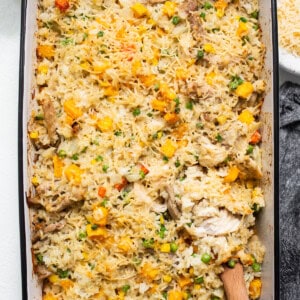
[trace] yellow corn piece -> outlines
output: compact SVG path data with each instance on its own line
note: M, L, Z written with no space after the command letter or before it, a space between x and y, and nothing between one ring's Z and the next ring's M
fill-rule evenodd
M148 15L149 13L147 8L142 4L138 2L136 3L132 6L131 7L131 8L133 12L135 17L140 18Z
M106 70L110 68L110 66L111 66L109 62L101 62L103 63L98 63L93 65L93 69L94 73L102 73Z
M215 72L211 72L207 74L206 73L205 79L208 84L211 85L213 84L213 79L215 78L216 74Z
M160 139L162 137L163 133L164 132L160 131L157 133L157 138Z
M124 252L127 252L131 250L132 246L132 240L128 237L122 237L118 244L118 248Z
M93 230L94 225L90 224L89 223L86 227L87 236L92 239L102 239L107 237L107 232L105 228L103 227L98 227L94 229Z
M140 75L139 78L143 84L147 87L149 87L153 85L154 85L154 84L156 80L156 76L153 74L149 74L151 75Z
M158 275L160 271L158 270L160 269L153 268L151 264L149 263L145 263L141 269L141 272L144 277L150 280L155 280Z
M97 164L97 161L94 159L89 162L93 165Z
M77 165L71 164L64 170L64 173L68 180L74 183L75 184L80 184L81 182L81 175L83 172Z
M150 25L156 25L156 23L154 19L150 18L151 19L148 19L147 23Z
M168 293L168 300L183 300L183 293L181 291L177 290L170 290Z
M161 148L161 152L167 157L169 158L173 157L177 148L177 146L171 139L167 139L164 144L163 144Z
M70 118L75 119L79 118L83 113L81 109L77 107L74 100L70 99L70 100L65 101L63 105L65 113L70 117Z
M37 177L36 178L35 176L31 178L31 183L35 186L39 185L39 181Z
M171 247L169 243L165 243L160 246L160 251L164 253L170 253L171 249Z
M51 294L48 293L44 295L42 299L45 300L55 300L59 299Z
M195 290L200 290L201 289L201 285L199 284L195 284L194 287Z
M104 96L109 96L107 97L111 96L114 96L118 94L118 91L111 86L107 87L104 89Z
M48 45L39 45L37 48L37 55L42 58L50 58L54 57L55 53L55 51L54 46Z
M49 276L48 279L51 283L58 283L60 280L59 276L54 274L53 274Z
M118 300L124 300L125 298L125 292L123 290L119 290L118 293Z
M182 80L184 80L188 78L188 72L186 70L182 69L181 70L180 68L176 70L176 78Z
M84 62L80 64L80 67L84 70L90 72L91 71L91 67L89 63L88 62Z
M253 85L249 82L245 82L243 83L237 87L236 92L235 90L236 95L240 97L245 99L247 98L253 93L254 89Z
M132 73L135 77L136 76L138 72L142 67L142 62L141 64L140 60L134 60L132 64Z
M215 50L212 44L206 43L208 44L204 44L203 48L205 52L210 53L215 53Z
M254 278L250 283L249 290L249 294L251 299L258 299L260 297L262 284L261 279L257 278Z
M113 120L109 117L107 116L102 119L100 119L97 123L97 127L103 132L107 132L112 130L113 124Z
M164 118L167 123L174 124L178 121L179 121L180 118L179 118L178 114L174 113L166 113L164 116Z
M162 224L162 226L165 222L163 215L160 215L160 224Z
M162 112L165 111L166 107L167 107L167 103L164 101L159 100L155 99L153 101L152 99L151 105L154 110L157 110Z
M36 131L34 131L29 134L29 135L31 139L38 139L39 135L40 134Z
M178 148L185 147L187 146L188 142L188 140L184 139L185 140L181 140L177 142L177 144Z
M228 173L226 177L224 178L224 182L228 183L233 182L236 180L239 174L239 169L235 166L234 166L230 168Z
M183 288L191 284L192 282L190 278L188 277L183 277L183 276L179 278L178 283L180 287L180 288L184 289Z
M89 254L86 252L82 252L82 255L85 260L88 260L89 258Z
M223 115L222 115L218 117L217 116L217 120L220 125L222 125L226 123L227 119L227 117Z
M108 210L107 208L103 207L95 207L95 209L93 211L93 223L101 226L105 226L107 224Z
M191 267L189 269L189 274L192 275L194 274L194 269L195 268Z
M171 1L166 1L163 7L163 13L169 17L171 17L175 14L176 8L176 3Z
M162 96L168 100L174 100L176 97L176 95L173 90L170 89L167 84L163 83L160 84L160 89L159 89Z
M72 281L69 279L62 279L59 284L61 284L59 285L65 289L68 289L72 287L74 285L73 281Z
M38 73L43 74L47 74L48 72L48 66L41 64L40 66L39 64L37 71L38 69Z
M62 176L64 164L62 161L62 160L59 159L57 155L56 155L54 156L53 157L53 161L54 173L54 177L57 178L61 178Z
M172 277L169 275L164 275L163 277L163 281L167 283L170 283L172 281Z
M247 24L243 22L242 23L240 20L239 25L236 33L238 37L239 35L240 37L243 36L247 35L249 30Z
M243 110L241 114L238 116L238 120L241 121L241 122L249 125L250 124L255 120L253 115L249 110L245 109L246 110Z
M217 0L219 1L216 1L214 5L217 10L217 16L220 18L224 16L225 10L227 8L228 4L226 1L222 0Z

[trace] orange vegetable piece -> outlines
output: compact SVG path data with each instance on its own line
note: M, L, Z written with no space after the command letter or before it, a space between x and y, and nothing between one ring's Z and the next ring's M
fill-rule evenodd
M122 182L114 185L115 188L119 191L120 191L126 186L128 182L126 178L124 177L122 177Z
M55 5L61 12L65 12L70 6L69 1L67 0L55 0Z
M258 144L261 140L261 135L258 130L256 131L255 131L253 135L252 135L250 140L250 144Z
M53 46L51 45L39 45L37 48L37 56L43 58L49 58L47 59L54 57L55 51Z
M141 170L145 175L149 173L149 171L145 166L141 164L140 167Z
M98 195L103 198L104 196L105 198L106 192L106 188L102 186L101 185L98 189Z

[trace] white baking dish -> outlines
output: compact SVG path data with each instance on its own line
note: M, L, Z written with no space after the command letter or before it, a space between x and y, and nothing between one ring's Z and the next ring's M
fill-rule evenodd
M263 107L262 118L263 126L262 130L263 140L262 151L263 149L263 170L264 174L263 187L265 192L266 202L266 207L259 216L257 228L261 239L266 247L266 255L263 267L263 289L261 299L266 300L279 299L279 284L278 279L279 275L278 240L278 130L278 70L277 43L276 6L275 0L260 0L260 21L263 33L263 38L266 46L265 73L265 77L268 83L267 91ZM36 22L37 0L26 1L22 0L22 7L20 70L19 111L19 189L20 225L22 269L22 281L23 299L38 300L42 300L42 290L37 278L33 272L31 248L30 227L29 213L26 199L27 197L28 185L27 162L30 161L27 150L27 124L29 111L28 108L34 84L33 67L35 56L35 43L34 34L36 30Z

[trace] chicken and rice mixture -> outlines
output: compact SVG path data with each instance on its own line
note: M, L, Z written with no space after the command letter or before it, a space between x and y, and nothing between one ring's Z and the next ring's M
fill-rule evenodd
M259 299L261 285L261 265L265 251L254 232L255 216L265 203L259 183L262 176L260 143L261 139L259 118L265 86L262 76L265 48L261 41L257 1L149 0L138 2L134 0L39 0L38 4L37 59L29 125L31 187L28 195L31 217L34 269L43 282L43 300L111 299L225 299L222 282L219 277L225 263L232 265L240 259L244 267L244 275L250 299Z

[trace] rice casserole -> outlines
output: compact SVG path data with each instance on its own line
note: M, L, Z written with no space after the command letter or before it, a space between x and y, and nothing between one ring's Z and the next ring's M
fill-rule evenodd
M30 211L33 266L43 284L43 300L66 300L97 299L101 300L158 299L178 300L189 299L226 299L220 277L225 263L240 260L244 267L244 275L250 299L259 299L261 287L261 266L265 251L255 232L255 219L259 210L264 207L264 198L260 185L262 179L259 117L264 95L265 83L262 74L264 66L265 47L261 40L257 0L219 0L215 1L191 0L143 0L38 0L35 77L30 108L30 120L28 124L29 167L31 187L28 196Z

